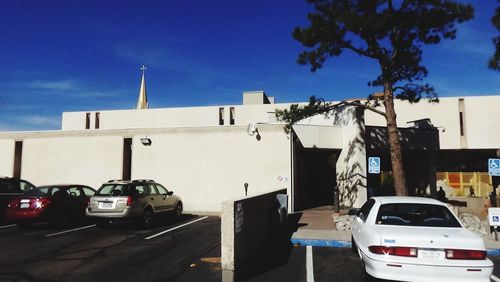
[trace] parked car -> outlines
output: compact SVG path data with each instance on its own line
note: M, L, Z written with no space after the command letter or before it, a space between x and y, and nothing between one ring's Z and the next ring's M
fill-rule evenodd
M4 177L0 177L0 216L2 220L4 217L5 211L10 200L17 197L21 195L25 192L35 188L33 184L25 180L20 179L16 178Z
M8 221L15 222L20 228L25 228L34 223L48 221L53 223L64 224L68 223L74 220L83 219L85 216L85 211L91 196L95 194L95 190L89 186L74 184L67 184L63 185L55 185L41 186L26 192L23 195L11 200L8 205L5 216Z
M465 229L456 217L444 203L433 199L414 197L374 197L368 200L357 213L352 226L352 247L354 252L360 255L364 279L368 280L372 277L383 279L406 281L489 281L493 270L493 264L487 257L485 246L482 238L472 232Z
M152 180L135 180L131 181L111 180L100 187L95 195L90 200L89 206L86 211L86 215L92 217L100 219L99 224L105 224L115 220L119 220L134 221L141 224L145 228L150 226L154 216L160 213L170 212L180 216L183 210L183 205L180 197L173 195L173 192L168 190L162 185Z

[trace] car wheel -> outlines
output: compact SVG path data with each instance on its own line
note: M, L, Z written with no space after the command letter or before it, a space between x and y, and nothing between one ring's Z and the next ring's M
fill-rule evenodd
M363 259L361 259L361 264L360 262L361 270L361 277L363 282L370 282L375 281L374 277L373 277L367 273L366 268L366 267L365 263Z
M182 202L178 202L175 209L175 214L178 218L179 217L181 216L183 211L183 207Z
M153 219L154 214L152 209L150 208L146 208L143 213L142 220L141 224L143 228L148 228L151 226Z
M354 254L358 254L358 249L353 237L352 235L351 238L351 249Z
M23 230L27 229L32 225L29 223L17 223L18 228L23 229Z

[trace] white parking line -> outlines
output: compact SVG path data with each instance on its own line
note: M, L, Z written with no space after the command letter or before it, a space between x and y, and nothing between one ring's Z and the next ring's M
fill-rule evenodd
M313 261L313 257L312 246L306 246L306 266L307 282L314 282L314 276Z
M97 225L95 224L91 225L82 227L69 230L59 232L51 234L45 235L45 237L49 237L58 235L67 233L80 230L89 228L94 227Z
M175 227L161 232L145 238L145 240L148 240L164 234L169 232L180 228L191 224L205 219L209 217L208 216L204 216L206 217L199 218L186 223Z
M492 275L490 276L491 280L492 280L496 282L500 282L500 278L499 278L494 275Z
M0 226L0 229L12 227L16 226L16 224L12 224L10 225Z

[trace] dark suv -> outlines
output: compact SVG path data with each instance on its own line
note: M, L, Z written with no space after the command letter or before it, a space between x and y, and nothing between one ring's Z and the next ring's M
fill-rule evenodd
M99 223L104 224L114 220L131 220L139 223L146 228L150 226L154 215L161 213L170 212L174 213L178 216L182 215L183 205L180 197L173 195L173 191L168 191L164 186L152 180L135 180L131 181L115 180L111 180L101 186L95 195L91 197L88 208L86 210L86 215L92 217L101 219Z
M3 220L4 218L5 211L10 200L15 198L21 195L25 192L33 189L35 186L29 182L21 179L16 178L4 177L0 177L0 216L1 216L0 220Z

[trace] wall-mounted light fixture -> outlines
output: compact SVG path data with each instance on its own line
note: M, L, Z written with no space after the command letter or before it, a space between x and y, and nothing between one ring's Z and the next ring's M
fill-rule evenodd
M150 138L146 137L142 138L140 138L141 143L145 146L150 146L152 144L152 140Z
M259 141L261 140L261 136L259 132L258 127L254 124L249 124L247 129L247 133L251 136L256 136L257 141Z

